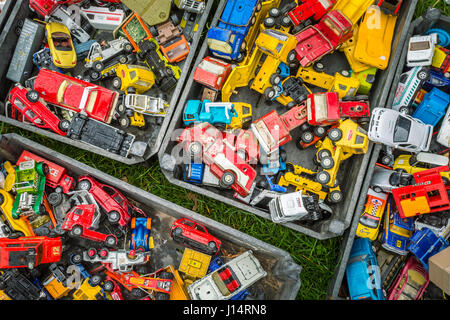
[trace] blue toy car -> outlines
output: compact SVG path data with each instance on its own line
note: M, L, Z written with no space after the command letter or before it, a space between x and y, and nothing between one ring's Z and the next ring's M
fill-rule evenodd
M411 116L422 121L423 123L431 125L435 127L445 114L446 110L450 103L450 95L442 91L435 86L430 92L426 93L422 101Z
M277 72L280 75L281 79L282 80L283 80L290 76L290 70L289 66L282 62L281 62L278 67ZM283 87L280 80L280 82L278 85L274 85L276 92L273 98L269 100L273 101L283 93Z
M402 219L400 215L397 211L392 208L393 202L392 198L393 197L389 196L386 206L385 212L384 227L382 239L382 247L389 251L402 255L408 254L407 248L409 244L410 238L414 230L414 218L406 218Z
M450 89L450 79L446 77L445 77L443 73L439 71L434 69L430 69L429 71L430 77L430 79L426 81L423 85L423 89L429 92L430 91L435 87L436 87L443 91L447 93L449 93Z
M210 28L207 35L207 43L211 53L215 56L229 60L239 62L244 59L247 45L245 39L251 27L256 21L256 17L255 12L261 9L261 0L248 0L244 1L240 0L228 0L226 5L217 25Z
M131 229L130 250L145 252L151 251L149 250L153 248L153 239L151 235L151 219L142 217L137 218L133 217L131 221Z
M380 269L379 269L375 253L373 252L371 241L367 238L356 238L353 244L346 269L346 275L349 292L351 300L385 300L381 287Z
M276 175L278 172L287 170L286 169L286 163L287 155L285 150L283 150L280 146L278 156L276 161L272 161L271 159L267 159L267 163L262 163L261 170L261 175ZM261 149L261 153L264 158L264 151L265 150Z
M412 253L413 253L422 264L425 269L428 270L428 261L430 257L436 254L449 246L448 242L443 238L436 235L431 229L425 227L419 230L418 230L412 235L408 249Z
M191 100L187 101L183 115L183 119L184 125L188 126L195 123L202 122L207 122L213 125L219 126L220 125L229 125L233 117L239 117L234 107L234 104L230 102L212 102L206 99L202 102L201 100Z
M183 180L190 183L201 184L203 180L204 167L204 163L194 163L190 164L184 164Z

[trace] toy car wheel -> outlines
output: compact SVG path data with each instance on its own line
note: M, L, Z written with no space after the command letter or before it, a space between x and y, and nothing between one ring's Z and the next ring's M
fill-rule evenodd
M65 119L61 120L58 126L61 131L63 132L67 132L70 126L70 121L66 120L68 119Z
M109 212L108 216L108 220L112 223L117 223L120 219L120 213L116 211L112 211L110 212Z
M38 101L40 96L38 92L35 90L31 90L27 92L26 97L31 103L34 103Z
M105 241L105 245L109 247L113 247L117 245L117 240L115 236L111 235L107 236L107 237Z
M57 192L53 192L48 195L48 201L50 205L54 206L54 207L59 205L62 202L63 198L62 194Z
M127 56L122 56L119 58L119 62L122 64L126 64L128 60Z
M137 288L133 288L131 291L131 293L134 297L139 298L143 297L145 294L146 293L141 290L142 289Z
M240 51L243 52L246 50L247 46L247 44L245 40L244 39L241 43L240 47Z
M97 71L93 70L91 70L89 74L89 77L91 81L97 81L101 79L101 73Z
M325 169L330 169L334 167L335 162L334 162L333 158L329 157L323 157L321 160L321 166Z
M381 162L383 164L389 166L393 160L393 157L389 155L384 155L383 157L382 155Z
M136 88L132 87L130 87L126 89L127 93L128 94L136 94Z
M83 228L80 226L74 226L72 230L70 231L70 235L77 237L81 236L83 233Z
M217 246L215 242L211 241L208 244L208 249L211 253L215 254L217 251Z
M300 138L302 142L306 144L311 143L314 139L314 134L312 132L308 131L304 131L301 135L301 137Z
M398 111L403 114L406 115L410 114L409 113L409 108L405 106L401 106L403 107L400 107Z
M278 85L281 83L281 79L282 80L280 75L276 73L271 75L269 80L272 85Z
M127 109L124 104L120 103L117 107L116 109L118 113L122 115L126 113L127 110L131 110L132 111L131 109Z
M330 176L328 172L325 171L321 171L316 174L316 178L317 182L318 182L322 184L327 184L330 180Z
M346 77L350 77L351 75L349 71L347 70L343 70L340 72L342 76Z
M225 187L230 187L234 184L235 180L235 175L231 172L224 172L220 180L221 184Z
M295 50L291 50L287 56L286 60L288 64L294 63L298 61L297 59L297 55Z
M177 239L176 240L180 239L182 235L182 229L178 227L174 229L172 233L173 237Z
M281 12L280 9L276 8L271 8L269 11L269 16L275 18L279 16L280 16Z
M70 259L73 264L80 264L83 260L82 254L78 253L74 253Z
M156 292L155 295L155 300L168 300L170 299L170 295L166 293L162 292Z
M109 254L109 250L105 248L102 248L99 253L99 255L100 259L104 260L108 258Z
M113 291L113 290L115 286L113 282L114 281L109 280L105 280L107 281L104 281L103 288L105 291L109 292Z
M93 259L95 258L97 254L97 250L94 248L90 248L89 250L88 248L87 254L89 258Z
M98 71L96 72L101 72L104 68L104 66L102 62L100 61L95 61L92 66L93 70Z
M77 189L80 190L84 190L89 191L91 187L91 183L87 180L82 180L78 182Z
M321 62L316 62L313 66L313 70L317 72L324 72L325 68L324 64Z
M119 119L119 123L120 127L125 129L129 127L131 122L130 118L126 116L121 116Z
M372 187L375 192L380 193L384 191L378 186L374 186Z
M11 239L16 239L24 236L24 233L20 231L15 231L17 232L13 232L8 235L8 238Z
M427 71L423 70L421 70L417 75L418 79L422 80L426 80L427 79L429 75Z
M266 88L263 95L264 95L265 100L270 100L274 98L276 94L276 90L275 92L274 88L270 87L268 88Z
M343 196L342 192L338 190L335 190L330 193L329 198L330 202L334 203L338 203L342 201L343 200Z
M124 46L124 51L128 53L131 53L133 51L133 47L130 43L126 43Z
M328 132L328 136L330 139L331 140L335 142L340 140L342 138L343 134L342 130L341 130L338 128L333 128Z
M284 16L281 21L281 25L284 27L290 27L292 24L292 22L288 16Z
M122 83L121 79L119 77L115 77L113 80L112 84L113 88L118 89L116 90L120 90Z
M326 136L326 132L327 132L326 128L321 126L315 126L313 130L313 131L316 136L321 138Z
M91 275L90 281L92 286L94 287L100 284L102 280L102 277L99 275L93 275L92 277Z
M274 18L272 17L266 17L264 20L264 25L266 28L270 28L274 27L276 22Z
M327 149L322 149L318 151L317 156L319 160L320 160L326 157L330 157L332 156L331 152Z
M190 156L193 158L200 154L201 154L202 150L202 146L200 142L197 142L195 141L191 143L188 148Z

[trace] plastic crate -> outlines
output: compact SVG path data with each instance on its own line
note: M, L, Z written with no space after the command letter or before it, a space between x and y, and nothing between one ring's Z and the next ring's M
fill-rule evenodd
M256 295L262 294L261 299L274 300L295 299L301 285L300 275L302 267L295 263L289 253L245 234L241 232L151 194L84 164L16 134L0 135L0 161L16 161L25 149L66 168L76 177L83 175L88 175L119 190L128 198L137 202L143 210L150 214L152 221L152 234L155 246L152 250L152 259L161 263L160 268L165 267L170 263L177 269L181 261L184 247L179 247L170 239L169 232L173 221L180 218L187 218L198 222L204 225L210 233L222 240L222 247L230 253L238 253L251 249L269 275L254 284L254 291Z
M211 9L214 1L212 0L207 1L205 9L198 22L198 27L190 42L190 52L186 59L178 64L182 71L181 75L175 87L169 90L166 98L169 103L169 107L166 115L162 123L158 123L153 119L149 121L149 129L143 130L135 128L131 129L132 134L136 135L136 140L145 142L147 146L146 150L142 157L134 156L124 157L107 151L101 148L68 138L59 135L50 131L41 129L35 126L12 119L5 116L4 103L9 89L13 83L5 78L16 44L20 34L16 34L14 31L18 23L24 19L33 15L32 11L28 8L28 0L7 0L3 11L0 16L0 51L2 58L0 65L0 75L3 85L0 91L0 121L5 122L32 132L38 133L58 141L86 150L90 151L126 164L133 164L145 162L157 153L160 147L180 95L192 65L202 33L204 29ZM148 93L152 94L153 87Z
M283 224L294 230L321 240L341 236L351 223L360 191L374 144L370 143L368 151L365 155L354 155L342 164L337 177L340 182L345 197L343 201L333 207L334 213L330 219L318 222L311 226L295 222L288 222ZM158 155L162 169L166 177L171 183L210 197L270 220L268 209L251 206L234 199L232 191L186 183L180 178L174 175L174 171L166 170L163 161L166 154L170 155L176 143L174 139L178 128L182 128L182 113L187 100L199 98L201 85L193 81L193 72L192 72L183 91ZM388 67L384 70L377 70L376 79L369 96L371 108L382 105L387 97L394 74L399 52L403 45L404 26L409 24L417 1L408 1L403 4L397 21L391 51L391 60ZM288 110L284 107L276 108L277 103L267 104L259 94L247 87L238 88L239 93L234 95L230 100L235 101L251 103L253 112L253 121L272 110L277 110L280 115ZM308 168L313 168L314 147L301 151L291 142L282 146L287 154L287 160ZM349 67L344 55L341 51L325 56L321 61L328 67L327 73L333 74ZM208 53L208 48L205 40L201 48L194 66L197 66ZM216 24L227 1L222 0L214 16L212 26ZM300 130L293 131L293 142L299 138ZM288 1L281 1L281 7Z

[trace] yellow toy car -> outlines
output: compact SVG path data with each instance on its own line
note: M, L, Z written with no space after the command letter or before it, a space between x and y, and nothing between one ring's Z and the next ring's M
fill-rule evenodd
M7 174L7 175L5 178L3 185L3 189L8 192L11 191L15 182L15 171L14 167L9 161L5 161L3 164L3 167Z
M374 5L368 8L366 13L360 24L358 35L353 54L356 60L364 64L383 70L388 66L390 56L392 40L397 19L397 16L384 13L378 6Z
M375 2L372 0L338 0L332 10L339 10L351 21L353 25L356 25L359 20L364 14L370 5L371 5Z
M400 155L394 160L393 170L405 172L411 174L432 168L432 167L443 166L449 165L449 157L432 153L420 152L415 155L406 154ZM442 171L441 175L443 179L446 184L450 182L450 171Z
M102 288L98 285L92 286L89 282L89 278L85 278L80 287L75 291L72 293L73 300L102 300Z
M364 210L359 219L358 226L357 225L356 235L360 237L367 238L373 241L377 239L379 233L382 217L387 203L388 193L380 193L376 192L369 188L367 196L367 200L365 205Z
M12 228L14 232L21 234L24 236L33 236L35 235L31 227L22 217L18 219L14 219L12 215L12 210L14 201L14 197L8 192L0 188L0 205L1 211L3 214L2 220L4 217Z
M124 64L120 64L115 70L116 76L113 80L112 84L114 88L123 92L130 93L142 94L149 90L155 83L155 77L152 71L148 68L143 66L135 65Z
M359 80L360 84L357 94L364 95L369 95L371 89L373 84L375 81L376 73L378 69L374 67L371 67L367 69L360 72L356 72L352 71L352 77L353 77Z
M341 162L349 158L354 154L363 154L367 152L369 143L367 132L350 119L345 120L341 120L338 127L330 129L327 137L319 141L315 145L317 149L315 161L321 168L316 175L316 180L323 185L331 187L335 187L338 185L336 178Z
M63 24L56 22L48 22L45 27L46 31L47 41L55 66L65 69L69 69L75 67L77 63L77 58L70 33L69 29Z

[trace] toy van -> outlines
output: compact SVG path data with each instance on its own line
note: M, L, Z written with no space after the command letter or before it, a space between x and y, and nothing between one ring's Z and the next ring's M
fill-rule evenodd
M424 67L417 66L405 72L400 75L399 82L396 90L394 99L392 109L399 111L403 113L409 113L409 108L414 101L414 99L425 81L429 78L429 72L428 68Z

